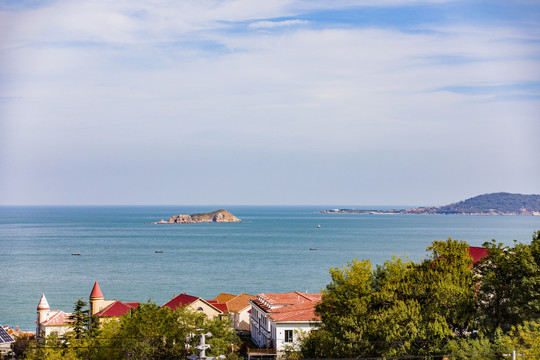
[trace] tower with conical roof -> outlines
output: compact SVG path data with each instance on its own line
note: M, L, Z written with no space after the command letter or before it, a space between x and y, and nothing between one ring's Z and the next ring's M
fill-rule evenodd
M44 294L42 294L42 296L37 307L37 318L36 331L36 335L39 336L40 332L40 324L48 320L49 320L50 314L50 307Z
M101 290L97 281L95 281L95 283L92 289L91 293L89 297L90 311L91 315L94 315L100 311L107 306L114 302L114 300L105 300Z

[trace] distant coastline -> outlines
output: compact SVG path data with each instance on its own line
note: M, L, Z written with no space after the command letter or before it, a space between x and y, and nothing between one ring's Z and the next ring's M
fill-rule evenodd
M318 212L324 214L415 214L440 215L517 215L540 216L540 195L532 195L514 194L501 192L481 195L459 202L439 207L423 207L403 209L379 210L334 209L324 210Z

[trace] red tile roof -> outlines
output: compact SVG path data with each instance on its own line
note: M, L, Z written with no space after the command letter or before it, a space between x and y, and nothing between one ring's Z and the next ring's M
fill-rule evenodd
M103 309L99 312L95 314L98 317L119 317L128 313L134 308L139 306L139 302L121 302L117 300L112 303Z
M186 294L180 294L162 306L163 307L169 307L169 308L174 310L188 305L194 302L200 298Z
M223 313L228 314L229 312L229 311L228 307L226 303L218 303L220 302L211 303L210 301L206 301L208 302L213 306L219 310Z
M90 299L94 298L95 299L99 299L99 298L103 299L104 297L101 291L97 281L96 280L90 295Z
M314 312L316 304L321 300L321 294L309 294L297 292L289 292L291 293L277 294L259 294L257 299L250 301L254 304L259 307L267 313L267 316L275 322L294 321L320 321L320 318L317 317ZM282 305L282 306L271 308L265 305L265 304L262 300L271 305Z
M473 263L476 263L480 261L480 260L488 255L487 253L487 249L482 247L476 247L470 246L469 249L469 254L472 258L473 259Z
M72 321L68 318L73 314L68 313L64 313L64 312L60 310L58 310L50 312L49 320L41 322L41 325L48 326L60 326L69 324Z
M267 312L271 312L271 309L258 299L251 300L252 304L253 303L264 311Z
M321 297L321 294L312 294L299 292L295 292L281 293L266 293L258 294L258 298L266 302L270 305L291 305L306 301L319 301Z

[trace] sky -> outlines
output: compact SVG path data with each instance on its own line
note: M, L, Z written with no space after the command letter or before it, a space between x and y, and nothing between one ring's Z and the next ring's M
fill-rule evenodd
M202 204L239 205L337 204L342 205L443 205L485 193L500 192L540 194L540 2L533 0L385 0L154 0L42 0L0 0L0 205L15 205Z

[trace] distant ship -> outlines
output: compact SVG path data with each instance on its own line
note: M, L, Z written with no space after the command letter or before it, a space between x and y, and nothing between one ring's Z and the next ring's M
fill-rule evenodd
M160 249L161 250L155 250L155 253L164 253L164 251Z
M75 252L70 255L77 256L79 256L83 255L79 252Z
M319 224L318 223L317 228L321 228L321 225Z

